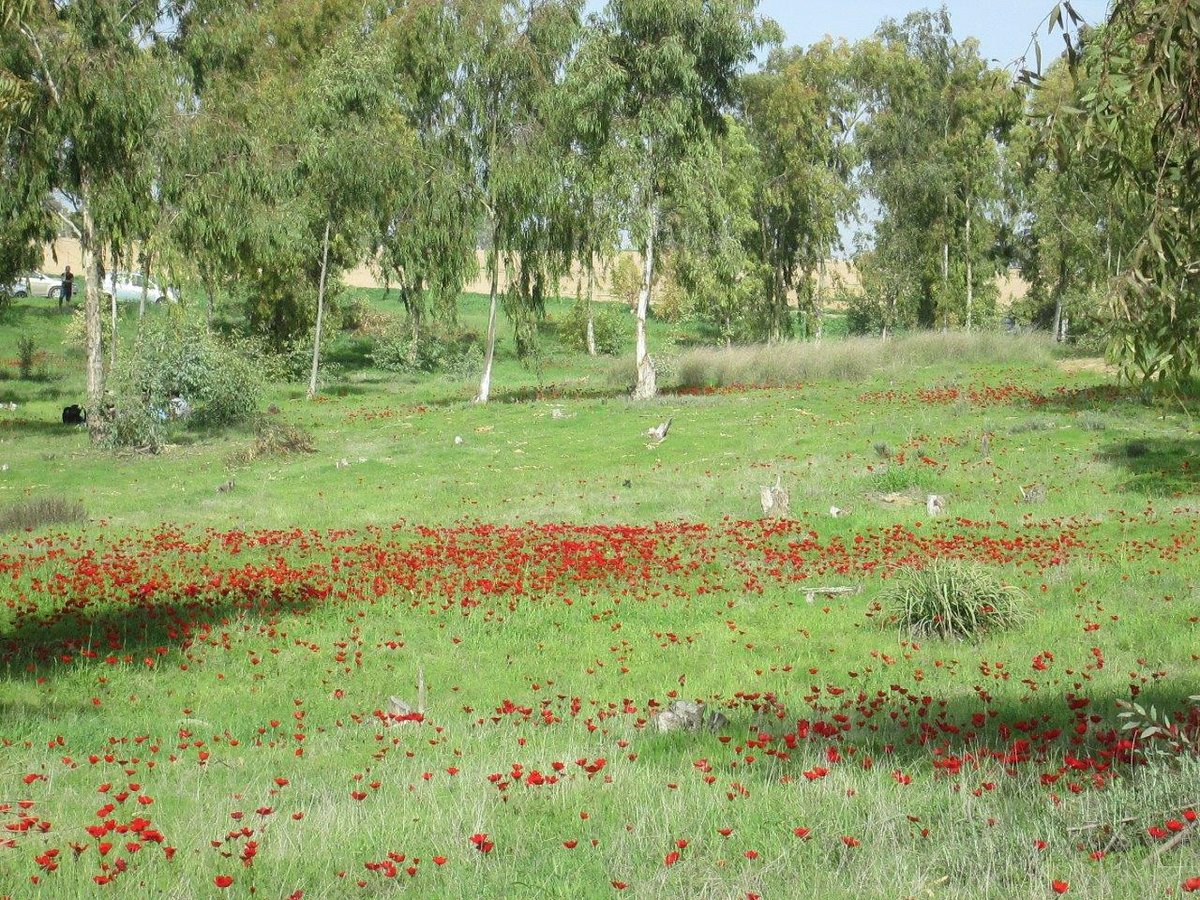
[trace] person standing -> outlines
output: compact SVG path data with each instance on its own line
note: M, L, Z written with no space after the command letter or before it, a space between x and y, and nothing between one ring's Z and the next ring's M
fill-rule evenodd
M60 310L63 306L64 302L68 304L72 303L74 277L69 265L67 265L63 274L59 298L59 304Z

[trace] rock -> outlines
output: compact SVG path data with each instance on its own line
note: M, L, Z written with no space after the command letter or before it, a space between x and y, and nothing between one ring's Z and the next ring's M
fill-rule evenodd
M349 461L345 458L341 458L335 464L337 469L341 469L345 468L349 466Z
M772 518L787 518L790 514L790 497L788 491L781 485L781 477L777 475L775 486L765 486L760 489L760 500L764 516Z
M1045 502L1047 494L1047 489L1045 484L1036 482L1029 485L1019 486L1022 502L1028 504L1033 504Z
M646 435L657 442L662 442L668 434L673 418L669 418L664 422L647 430Z
M945 498L939 495L931 494L927 498L927 512L929 516L937 516L944 512L946 503Z
M715 732L728 724L728 718L718 711L706 712L705 704L686 700L679 700L673 702L665 709L653 716L652 721L655 730L664 733L679 731L699 732L702 728Z
M454 444L457 446L461 445L465 442L461 435L456 435L454 439Z

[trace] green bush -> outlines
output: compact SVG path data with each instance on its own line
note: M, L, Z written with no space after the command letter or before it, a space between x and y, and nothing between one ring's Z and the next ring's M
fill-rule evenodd
M35 340L29 335L22 334L18 339L17 344L19 377L27 381L33 377L34 364L37 356Z
M199 323L187 319L182 313L172 310L167 317L145 320L138 338L119 362L111 382L114 410L107 432L111 445L118 447L131 447L153 451L162 446L170 419L170 399L178 393L192 409L187 423L203 427L223 427L247 421L255 415L262 392L262 372L253 355L221 342Z
M919 637L966 638L988 630L1010 628L1028 618L1024 608L1025 595L1019 588L1002 583L990 569L980 564L957 560L936 559L923 568L906 569L899 573L884 594L882 602L889 618L911 634Z
M482 344L479 337L475 332L461 331L447 334L433 331L425 331L414 336L409 328L401 326L392 330L379 341L370 356L374 365L386 371L410 374L420 372L444 372L456 377L472 373L481 367L483 358Z
M620 353L624 342L627 312L623 304L605 303L592 303L593 335L597 353L614 356ZM565 345L574 350L586 352L587 346L588 303L581 301L573 305L562 324L560 335Z

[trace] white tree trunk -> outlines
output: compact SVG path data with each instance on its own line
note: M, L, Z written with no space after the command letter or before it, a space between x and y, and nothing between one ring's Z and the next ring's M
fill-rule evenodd
M319 283L317 315L315 329L313 357L307 399L311 400L315 397L317 392L321 342L322 338L323 318L331 224L327 219L324 233L322 259Z
M493 252L488 325L486 340L484 368L478 393L473 402L485 404L489 401L493 366L497 323L500 253L497 241L497 231L493 228Z
M114 274L113 284L113 288L110 298L111 333L110 344L110 359L109 364L111 373L115 368L117 363L118 345L118 309L116 293L116 283Z
M587 296L586 300L587 308L586 343L588 355L593 357L597 356L595 339L593 297L595 277L593 258L589 258Z
M88 204L89 186L86 178L81 178L80 190L81 242L83 270L86 342L86 371L88 426L92 441L97 442L102 437L104 422L103 412L104 388L103 356L101 338L100 300L102 279L100 255L95 227Z
M648 353L646 327L653 276L654 248L654 240L657 223L657 211L655 203L652 198L648 205L648 229L644 251L642 284L638 298L636 332L636 356L637 380L632 399L641 400L653 398L657 394L656 375L653 361Z
M148 294L148 287L150 272L150 264L151 256L149 252L144 250L141 255L142 271L142 277L143 281L139 307L139 319L144 318Z
M971 199L969 193L966 202L965 243L966 293L966 327L968 331L972 330L973 318L973 277L971 235Z

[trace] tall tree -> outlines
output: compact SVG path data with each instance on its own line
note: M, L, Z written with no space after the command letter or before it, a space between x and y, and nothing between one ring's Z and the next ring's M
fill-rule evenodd
M43 140L22 144L6 164L25 172L14 180L27 188L53 190L68 198L79 214L78 231L84 258L83 279L87 330L86 365L90 433L98 441L103 432L104 367L100 319L102 263L105 247L128 234L133 211L142 205L150 189L145 161L150 138L167 111L171 87L153 50L166 11L159 4L142 0L92 0L55 4L10 2L0 18L5 59L2 69L24 75L26 125L43 130ZM35 208L49 220L55 209L47 192Z
M545 267L553 256L546 208L553 186L546 139L553 94L563 76L565 63L577 36L580 0L489 0L465 5L472 12L466 23L472 39L464 65L461 126L468 136L474 177L474 198L482 212L491 285L484 365L476 402L485 404L490 397L499 304L499 278L506 256L517 273L512 294L513 310L537 306L552 275Z
M946 9L913 13L900 23L887 19L877 32L881 45L866 57L865 84L870 100L870 119L858 129L866 166L865 183L881 208L875 236L876 272L893 265L909 269L914 278L892 280L916 293L899 305L915 308L918 325L974 324L977 301L994 271L990 237L998 210L1000 144L1017 111L1013 93L1006 89L1006 77L988 68L973 38L960 43L954 38Z
M680 178L682 163L691 146L725 130L724 114L733 103L738 76L760 46L778 35L776 29L756 15L757 0L611 0L594 25L610 63L597 73L603 80L594 127L628 150L636 182L624 226L642 256L643 279L637 305L636 384L633 397L644 400L657 394L655 366L648 352L646 323L654 280L656 243L663 228L662 214L664 202L671 193L685 188Z
M820 298L816 296L818 271L840 245L840 227L846 223L858 204L858 191L852 176L858 160L851 136L867 110L856 85L857 51L844 43L827 39L806 49L797 48L773 52L763 70L746 78L745 117L749 133L762 158L763 174L754 204L758 228L756 254L772 275L766 286L767 337L775 341L790 333L789 293L795 291L816 320L816 332L820 334Z

